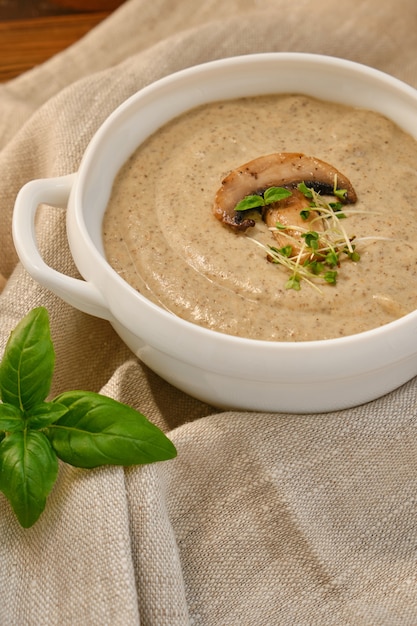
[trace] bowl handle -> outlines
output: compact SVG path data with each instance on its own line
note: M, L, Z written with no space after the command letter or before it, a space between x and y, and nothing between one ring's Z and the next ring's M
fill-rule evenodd
M40 284L53 292L72 306L86 313L108 320L113 319L104 299L99 291L92 283L63 274L47 265L42 258L37 245L35 227L35 217L38 206L43 203L53 206L66 207L76 174L66 176L44 179L33 180L25 184L17 195L14 209L12 226L13 238L18 255L23 265L30 275Z

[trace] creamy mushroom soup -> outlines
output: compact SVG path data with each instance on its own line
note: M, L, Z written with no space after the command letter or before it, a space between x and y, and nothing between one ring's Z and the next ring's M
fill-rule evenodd
M373 112L320 101L301 95L271 95L220 102L201 106L173 120L150 137L123 166L117 176L104 219L103 232L105 251L109 262L122 277L143 295L172 313L202 326L232 335L272 341L299 341L340 337L379 327L417 308L417 142L386 118ZM334 284L312 278L291 286L292 269L272 261L266 250L274 244L273 234L264 220L255 216L254 225L242 232L228 228L213 213L214 200L224 178L242 164L274 153L301 153L326 162L343 174L355 190L358 201L342 208L345 218L339 220L341 230L355 246L355 260L342 253Z

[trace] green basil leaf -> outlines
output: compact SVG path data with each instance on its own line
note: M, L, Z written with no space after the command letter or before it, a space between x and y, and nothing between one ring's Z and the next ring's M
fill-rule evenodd
M8 404L0 404L0 431L9 432L13 432L24 429L25 423L22 411L16 407L12 405Z
M58 461L49 441L41 432L28 430L14 433L4 438L0 445L0 489L9 500L16 515L21 525L25 528L32 526L37 520L45 508L46 499L56 480L58 469Z
M125 465L143 464L170 459L176 456L176 450L172 442L154 425L144 416L132 408L105 396L91 392L71 391L62 394L53 400L68 407L68 412L45 430L58 457L68 463L78 467L91 468L106 464Z
M54 402L42 402L31 409L26 415L27 423L30 428L35 429L43 428L55 422L67 412L68 408L61 404Z
M269 187L264 193L264 198L265 204L270 204L287 198L292 195L291 191L285 188L281 187Z
M0 366L0 391L3 402L14 405L22 410L28 410L45 399L49 392L51 384L54 366L55 356L50 334L48 313L44 307L39 307L34 309L22 319L11 333Z
M248 195L239 202L235 207L234 211L244 211L261 207L265 205L263 197L259 195Z

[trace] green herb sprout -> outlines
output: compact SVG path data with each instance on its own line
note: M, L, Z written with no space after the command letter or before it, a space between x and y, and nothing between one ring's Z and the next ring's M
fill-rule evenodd
M266 250L268 261L283 266L289 270L290 276L285 285L286 289L300 290L302 281L321 292L316 281L331 285L336 284L342 259L358 262L361 255L356 251L357 238L353 235L348 235L342 223L349 215L360 212L352 209L348 210L342 202L329 202L314 189L302 182L297 185L297 189L310 201L310 205L300 211L300 216L307 224L300 237L300 225L293 226L277 222L271 231L280 231L281 235L288 239L288 244L280 248L271 245L267 246L249 236L250 240ZM236 206L235 210L245 210L265 206L290 196L292 191L279 187L271 187L264 192L263 196L247 196ZM335 176L333 194L336 198L345 199L346 190L337 188L337 179ZM292 255L293 245L298 249L297 253ZM297 235L292 235L290 231L296 231ZM257 205L256 198L260 199Z

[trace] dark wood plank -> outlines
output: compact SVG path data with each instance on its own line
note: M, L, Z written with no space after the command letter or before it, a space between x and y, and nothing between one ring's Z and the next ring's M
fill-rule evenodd
M45 61L52 56L74 43L106 17L109 13L93 13L89 14L74 14L58 16L49 16L40 18L0 22L0 83L8 80L20 74Z
M0 21L32 18L36 17L74 13L79 13L94 12L98 13L105 12L111 12L123 3L124 0L1 0L0 5Z
M114 10L123 3L123 0L56 0L52 1L40 0L1 0L0 5L0 83L9 80L45 61L49 58L77 41L104 19Z

